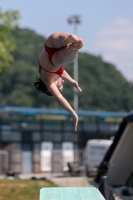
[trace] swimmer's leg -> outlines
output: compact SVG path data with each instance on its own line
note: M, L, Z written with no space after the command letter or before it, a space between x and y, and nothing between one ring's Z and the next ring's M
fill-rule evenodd
M74 39L70 37L72 36L69 37L68 35L68 37L65 41L65 42L67 46L61 49L60 49L56 52L54 54L52 58L52 63L56 66L68 65L69 64L74 60L78 53L78 51L81 47L82 49L83 44L83 40L81 39L72 40Z
M45 43L48 47L60 49L61 48L68 46L73 43L78 43L80 39L75 35L74 34L70 34L66 32L55 32L52 34L47 38Z
M66 45L64 41L64 39L68 37L69 35L69 33L65 32L55 32L53 33L47 38L45 43L48 47L55 48L59 49L65 47Z
M78 38L77 36L73 34L69 34L65 32L56 32L52 34L51 34L46 41L45 45L46 44L49 47L56 48L60 50L56 51L52 57L52 63L56 66L58 66L67 65L71 63L77 55L79 49L82 48L83 44L83 40Z
M68 48L72 50L73 49L78 49L82 48L83 44L83 40L78 38L76 35L72 34L69 35L69 36L64 39L64 43L66 44Z

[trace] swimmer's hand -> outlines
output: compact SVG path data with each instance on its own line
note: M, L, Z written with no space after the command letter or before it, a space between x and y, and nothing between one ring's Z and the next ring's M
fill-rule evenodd
M81 93L82 91L82 90L79 86L77 82L74 80L73 79L73 83L74 87L76 87Z
M73 115L74 125L74 131L77 131L78 123L78 116L74 111Z

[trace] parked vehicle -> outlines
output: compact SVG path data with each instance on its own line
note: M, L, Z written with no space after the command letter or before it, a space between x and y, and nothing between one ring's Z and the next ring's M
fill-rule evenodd
M84 163L87 175L87 176L92 177L90 176L94 176L96 175L99 164L101 163L107 151L111 144L112 144L113 140L109 139L111 140L103 139L90 139L92 140L88 140L85 148L85 158Z

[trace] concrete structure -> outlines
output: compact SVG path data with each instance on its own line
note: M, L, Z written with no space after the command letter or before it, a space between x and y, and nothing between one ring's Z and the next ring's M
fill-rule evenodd
M133 199L133 111L127 114L123 119L116 134L114 141L107 152L107 153L104 158L98 169L99 173L97 175L95 179L96 182L99 183L103 174L107 174L107 179L110 186L114 187L115 192L119 194L122 198L123 199ZM111 163L113 167L108 167Z
M3 107L0 107L0 150L8 152L8 170L15 171L23 173L36 173L50 171L58 173L67 170L67 162L78 161L82 161L82 153L85 146L87 140L93 138L109 138L114 135L118 128L121 120L127 113L121 112L112 112L92 111L88 111L78 110L79 122L78 131L76 132L73 131L73 123L72 119L70 115L67 111L60 109L31 108L23 107L12 107L7 106ZM0 166L2 172L7 170Z

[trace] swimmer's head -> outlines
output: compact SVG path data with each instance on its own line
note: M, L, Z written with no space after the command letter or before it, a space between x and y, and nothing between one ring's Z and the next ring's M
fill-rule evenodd
M40 93L44 93L49 96L53 96L48 90L46 86L40 78L41 77L36 76L36 80L38 81L34 82L34 85L36 88Z
M60 92L64 91L63 90L63 85L64 81L60 76L57 81L57 87Z

